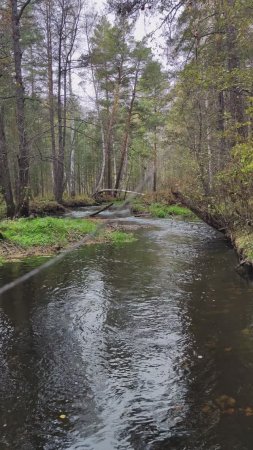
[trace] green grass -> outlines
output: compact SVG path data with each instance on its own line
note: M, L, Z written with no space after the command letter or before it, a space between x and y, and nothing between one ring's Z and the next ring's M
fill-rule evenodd
M83 235L93 232L96 228L96 224L90 221L81 219L62 218L45 217L47 218L24 219L20 219L12 221L4 221L0 223L0 231L6 239L14 243L25 247L40 246L65 245L70 241L76 240Z
M176 205L170 205L156 204L152 204L149 209L152 215L156 217L163 218L164 218L171 215L187 217L188 218L192 217L195 215L190 210L182 206Z
M253 234L252 232L248 233L244 231L237 231L235 235L236 237L235 242L238 249L243 251L244 256L252 261L253 261Z
M97 224L91 221L82 219L45 217L47 218L19 219L11 221L7 220L0 222L0 231L4 238L15 245L18 245L24 248L39 247L48 248L58 246L63 247L72 242L75 242L84 237L84 236L97 230ZM133 234L120 231L112 231L102 229L100 234L98 234L98 242L107 242L118 245L132 242L136 239ZM4 259L0 254L0 266L4 263Z
M109 239L110 242L118 245L122 244L129 243L136 241L136 239L133 233L128 233L121 231L114 231L112 232L111 232L107 235Z
M178 205L168 205L161 203L153 203L149 205L144 203L139 202L141 201L138 201L134 202L133 207L135 213L141 213L146 212L150 213L153 217L161 218L165 218L172 215L177 216L179 216L187 218L191 218L195 217L193 213L188 209L182 206Z

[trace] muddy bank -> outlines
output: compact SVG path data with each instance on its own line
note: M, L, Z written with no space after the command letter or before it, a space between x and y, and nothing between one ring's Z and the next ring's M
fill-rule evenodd
M30 206L29 211L31 216L42 217L50 215L54 216L55 215L62 215L73 208L86 207L94 206L98 206L101 204L90 197L83 198L76 198L64 199L61 204L53 200L34 200L30 202Z

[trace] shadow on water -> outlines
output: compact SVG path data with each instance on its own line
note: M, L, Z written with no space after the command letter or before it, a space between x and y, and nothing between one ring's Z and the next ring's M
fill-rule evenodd
M38 450L73 449L104 450L125 449L142 450L253 449L253 403L253 354L252 301L253 287L235 272L236 257L222 237L202 224L163 220L154 222L155 228L137 231L138 241L121 247L111 245L89 246L75 252L51 269L0 299L0 411L1 449ZM37 264L37 259L23 263L9 264L0 270L1 282L8 281Z

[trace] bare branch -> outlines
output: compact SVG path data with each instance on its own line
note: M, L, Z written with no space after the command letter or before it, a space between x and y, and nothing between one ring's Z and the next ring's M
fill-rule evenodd
M18 14L17 20L20 21L21 17L22 17L23 13L26 8L31 2L33 0L26 0L25 2L20 9L19 13Z

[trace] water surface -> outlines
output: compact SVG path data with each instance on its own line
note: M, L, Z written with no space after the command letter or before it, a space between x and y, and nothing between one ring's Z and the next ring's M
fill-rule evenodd
M46 272L0 298L0 449L23 450L75 450L79 449L96 450L197 450L201 449L216 450L251 450L253 446L253 368L253 287L250 282L240 277L235 270L237 262L235 254L222 236L203 224L168 220L152 221L152 228L137 231L138 241L120 247L111 245L89 246L75 252ZM35 259L8 265L0 269L0 281L2 285L42 262Z

